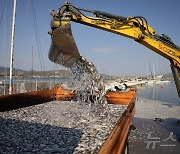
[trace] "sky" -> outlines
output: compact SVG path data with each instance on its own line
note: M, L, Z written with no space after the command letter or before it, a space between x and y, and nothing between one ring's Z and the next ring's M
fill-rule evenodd
M80 53L83 56L95 65L100 73L118 76L132 75L141 76L145 76L150 74L148 62L152 70L154 69L156 74L162 73L165 74L171 72L169 61L156 53L132 40L116 34L72 22L72 31L76 43ZM33 70L42 70L42 58L44 65L43 69L47 70L60 69L66 69L59 65L54 65L48 58L48 54L51 41L50 35L47 34L50 29L50 22L52 18L49 14L49 10L52 9L56 10L64 4L65 0L33 0L37 22L38 34L36 32L34 24L31 0L17 0L17 6L15 32L14 55L14 67L19 69L30 70L32 69L32 50L33 52ZM180 0L153 0L149 1L141 0L115 0L111 1L107 0L100 1L94 0L72 0L70 1L75 7L93 10L98 10L122 16L142 16L146 18L150 26L154 28L158 35L165 34L169 36L175 44L180 45L180 13L179 8L180 4ZM10 67L9 66L11 31L12 18L13 0L4 0L0 0L0 66ZM37 43L40 42L40 51L39 53ZM36 33L40 39L36 40ZM6 4L4 8L4 3Z

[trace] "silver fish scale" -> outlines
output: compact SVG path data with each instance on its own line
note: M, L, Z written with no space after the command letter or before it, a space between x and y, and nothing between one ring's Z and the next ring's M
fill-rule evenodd
M55 101L42 104L5 112L0 112L0 153L27 153L25 152L34 153L72 153L76 154L83 153L97 153L101 146L112 130L114 126L117 121L121 116L127 106L107 104L107 111L100 114L94 113L91 108L83 107L80 102L71 101L73 102L61 101Z

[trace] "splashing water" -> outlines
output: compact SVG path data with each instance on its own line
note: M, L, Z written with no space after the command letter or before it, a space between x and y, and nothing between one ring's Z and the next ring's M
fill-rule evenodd
M75 92L77 96L78 101L84 103L81 105L86 105L92 108L90 109L92 110L99 110L106 107L107 103L105 97L105 87L103 84L103 80L101 76L99 75L97 70L93 63L89 62L83 57L81 57L78 61L73 64L70 68L72 72L73 79L75 80L76 91Z

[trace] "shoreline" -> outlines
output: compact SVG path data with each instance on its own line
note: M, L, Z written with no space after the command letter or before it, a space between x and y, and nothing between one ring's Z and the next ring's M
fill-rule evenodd
M147 153L151 154L168 153L166 154L173 153L177 153L180 149L180 124L178 120L180 120L180 105L175 105L169 104L166 102L147 99L139 97L138 98L136 102L136 111L135 116L133 121L133 125L137 128L135 130L131 130L128 140L129 140L129 153L132 154L140 154Z

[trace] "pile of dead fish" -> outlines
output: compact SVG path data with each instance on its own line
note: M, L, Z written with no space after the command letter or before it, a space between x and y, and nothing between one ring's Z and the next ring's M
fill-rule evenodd
M55 101L53 102L48 102L44 104L37 105L19 109L5 112L0 112L0 153L66 153L73 153L77 154L82 153L97 153L97 152L113 128L115 124L125 110L126 106L122 106L112 105L108 104L108 111L100 114L93 113L90 109L81 107L78 102L62 102Z

